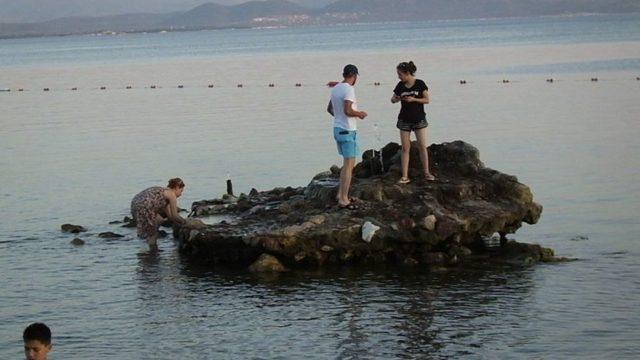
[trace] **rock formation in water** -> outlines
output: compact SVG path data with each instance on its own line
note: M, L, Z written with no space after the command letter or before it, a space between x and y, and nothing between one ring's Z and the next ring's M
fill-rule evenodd
M226 196L221 199L195 202L192 207L192 216L224 215L230 219L204 228L176 227L174 233L181 253L191 260L208 265L239 266L266 271L283 271L288 268L314 267L335 264L366 264L395 263L409 266L448 267L493 263L530 264L540 261L548 262L557 260L552 250L539 246L507 240L506 235L517 231L523 223L535 224L541 216L542 206L533 201L532 191L515 177L484 167L476 148L462 141L429 146L431 169L437 177L436 182L421 179L421 166L416 143L412 144L410 170L412 182L406 185L397 184L400 174L400 145L391 142L380 151L366 150L362 161L356 166L351 195L360 199L356 211L337 208L335 199L340 169L335 166L329 171L317 174L307 187L286 187L260 192L254 189L248 195Z

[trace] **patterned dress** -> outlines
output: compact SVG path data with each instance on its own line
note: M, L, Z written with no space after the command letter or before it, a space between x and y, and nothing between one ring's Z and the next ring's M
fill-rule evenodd
M159 224L157 221L157 215L164 214L168 201L164 196L165 187L151 187L140 192L132 199L131 206L131 213L136 222L138 236L144 239L157 233Z

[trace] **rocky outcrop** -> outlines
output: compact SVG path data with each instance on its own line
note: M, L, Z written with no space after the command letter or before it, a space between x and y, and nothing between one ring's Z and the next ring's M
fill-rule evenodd
M529 264L541 261L556 261L553 251L537 245L520 244L506 238L507 234L515 233L524 223L535 224L541 216L542 206L533 201L531 190L515 177L488 168L480 161L478 150L464 141L429 146L430 168L438 179L430 181L423 180L417 144L412 144L410 170L412 183L399 185L399 145L392 142L379 151L365 151L362 161L356 166L351 195L358 198L358 209L348 210L337 207L335 199L340 169L336 167L315 176L307 187L283 187L261 192L254 189L249 195L226 196L221 199L196 202L192 208L192 216L225 215L229 220L198 229L188 226L173 228L182 254L193 261L206 264L247 267L266 253L288 267L293 268L350 263L395 263L400 265L437 267L462 266L476 261L515 264Z

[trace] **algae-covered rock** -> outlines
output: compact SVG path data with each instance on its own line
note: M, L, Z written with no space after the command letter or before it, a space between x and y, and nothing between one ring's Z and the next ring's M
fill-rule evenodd
M248 266L268 253L290 267L326 266L330 264L361 263L394 263L412 266L423 264L430 267L464 266L485 253L491 255L484 258L504 262L506 258L521 262L555 261L553 252L540 246L507 242L490 251L485 247L482 239L500 234L502 238L518 230L524 223L535 224L541 216L542 206L534 202L532 191L515 177L485 167L476 148L462 141L429 146L430 168L436 177L436 181L426 181L422 174L417 142L412 144L412 159L410 164L411 184L399 185L399 145L391 142L380 151L364 151L363 160L356 166L350 194L355 198L356 209L343 209L337 206L335 198L339 181L339 169L334 167L313 177L308 186L298 188L282 187L267 191L252 190L249 196L199 201L192 205L192 215L222 214L233 220L196 229L190 226L174 227L174 233L181 253L192 261L212 265ZM377 227L372 237L371 226Z

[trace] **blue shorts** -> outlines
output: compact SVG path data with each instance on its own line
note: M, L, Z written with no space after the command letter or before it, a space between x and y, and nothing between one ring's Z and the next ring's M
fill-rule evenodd
M334 138L337 145L338 153L345 158L354 158L358 157L359 153L359 137L357 131L353 130L346 130L338 127L334 127Z

